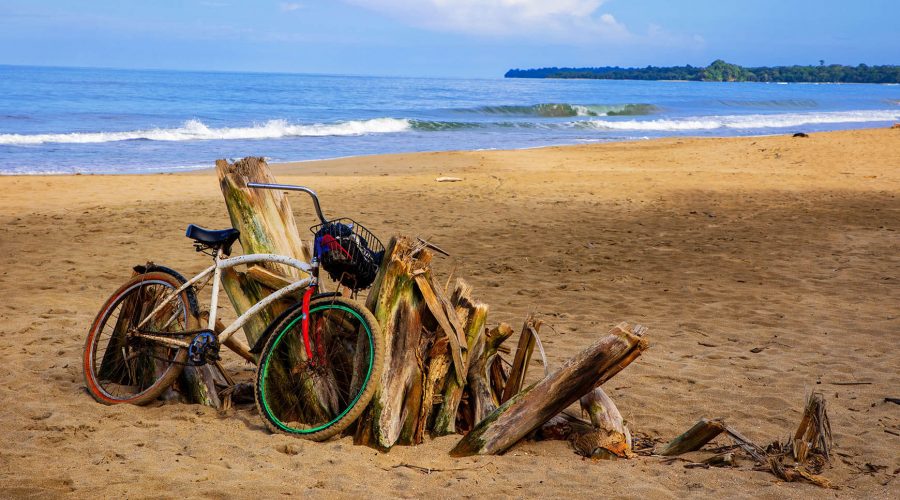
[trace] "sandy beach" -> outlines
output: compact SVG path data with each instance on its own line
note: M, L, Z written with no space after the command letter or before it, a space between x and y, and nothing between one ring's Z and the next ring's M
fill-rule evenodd
M273 168L280 182L311 186L319 192L326 215L354 217L386 240L392 232L426 237L452 254L435 260L438 274L462 276L474 286L474 296L490 304L489 326L505 321L517 328L531 310L544 319L543 341L552 363L572 356L621 320L648 326L649 351L604 386L636 434L666 443L702 417L722 417L759 445L786 439L797 425L806 393L820 390L826 398L835 440L834 464L823 473L839 490L781 481L764 471L692 467L651 457L614 461L583 460L564 442L522 442L504 456L454 459L447 454L459 438L448 436L384 453L353 445L349 437L318 444L268 433L255 410L218 411L196 405L102 407L84 391L80 361L85 334L100 305L131 273L131 266L151 260L192 275L209 264L183 235L188 223L222 229L230 224L214 173L101 176L0 176L0 432L0 497L157 497L268 498L286 495L321 497L572 497L605 496L680 498L685 496L898 498L900 488L900 406L884 400L900 393L900 130L881 129L760 137L697 139L676 138L511 151L470 151L388 155L280 165ZM254 368L228 352L225 365L240 379L251 380ZM314 223L309 201L297 195L290 200L299 221ZM438 176L460 176L462 182L435 183Z

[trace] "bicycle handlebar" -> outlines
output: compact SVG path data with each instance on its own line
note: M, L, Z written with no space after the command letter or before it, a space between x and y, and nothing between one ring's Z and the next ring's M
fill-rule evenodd
M275 190L298 191L304 192L310 195L313 201L315 209L319 218L323 224L328 223L322 212L317 194L310 188L303 186L280 184L272 184L251 182L246 185L252 188L271 189Z

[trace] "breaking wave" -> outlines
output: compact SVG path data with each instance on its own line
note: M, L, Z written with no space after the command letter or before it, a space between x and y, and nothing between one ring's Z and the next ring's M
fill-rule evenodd
M610 110L604 115L575 115L589 118L566 122L552 122L532 120L521 120L484 122L478 121L438 121L394 118L381 118L320 124L292 124L285 120L273 120L247 127L210 127L198 120L188 120L181 127L112 132L83 132L44 134L0 134L0 145L22 146L52 143L101 143L138 140L155 141L188 141L274 139L297 137L351 136L408 132L450 132L460 130L498 128L549 129L577 128L597 130L652 131L664 132L693 131L724 129L760 129L794 127L804 125L900 121L900 110L881 110L802 113L732 115L650 119L615 119L616 116L636 115L637 111L624 109L620 112ZM513 106L503 106L506 110L518 108Z
M275 139L288 137L321 136L354 136L383 133L395 133L409 130L412 125L410 120L391 118L376 118L378 119L346 121L328 124L292 124L285 120L273 120L247 127L232 127L212 128L197 119L187 121L177 128L158 128L143 130L112 132L86 132L43 134L0 134L0 145L31 145L49 143L99 143L134 140L170 141L225 140L248 139Z
M469 129L480 128L491 125L482 123L472 122L450 121L411 120L409 122L412 129L419 131L429 132L436 131L449 131Z
M763 114L698 117L671 119L612 121L608 120L589 120L572 122L572 126L605 130L664 131L681 131L727 129L757 129L794 127L804 125L849 123L886 122L900 119L900 111L892 110L873 110L871 111L856 111L789 114Z
M812 109L818 107L818 102L813 99L782 99L760 100L742 100L720 99L715 102L721 105L727 107L754 108L788 109L792 108L799 109Z
M606 116L634 116L651 114L658 111L657 107L651 104L635 103L612 105L589 105L558 103L544 103L526 106L514 105L485 106L456 110L460 112L495 115L559 117L593 116L597 117Z

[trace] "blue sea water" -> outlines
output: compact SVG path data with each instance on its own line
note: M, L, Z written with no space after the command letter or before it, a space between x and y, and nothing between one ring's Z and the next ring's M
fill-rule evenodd
M330 158L366 154L471 149L506 149L671 136L722 136L776 134L884 126L900 120L900 87L887 85L789 84L507 79L454 79L60 68L0 66L0 174L69 173L123 173L169 171L211 167L216 159L263 155L273 162Z

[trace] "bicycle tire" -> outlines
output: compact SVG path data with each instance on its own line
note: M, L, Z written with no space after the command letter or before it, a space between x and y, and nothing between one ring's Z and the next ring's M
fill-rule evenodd
M289 434L316 441L323 441L341 432L356 420L371 400L384 369L384 350L380 327L372 314L358 303L339 297L329 297L312 301L309 311L309 336L315 362L310 362L302 337L302 309L298 308L282 320L265 344L257 369L255 396L258 410L268 428L273 432ZM312 396L316 397L316 404L309 404Z
M164 268L155 270L135 276L119 288L104 304L91 326L83 349L83 373L86 387L90 395L98 402L109 405L125 403L139 405L146 404L156 399L174 382L181 372L187 359L187 348L169 348L162 351L159 345L151 348L146 345L148 341L129 339L126 334L127 329L143 320L144 315L152 310L155 302L146 303L148 298L159 300L165 295L162 291L172 292L183 284L184 279L176 273L168 273ZM180 310L162 311L171 313L168 318L175 318L174 323L158 331L168 333L196 329L198 322L195 314L196 300L191 290L184 290L175 302ZM104 340L110 320L115 320L102 352L98 352ZM122 357L118 360L118 351L109 349L114 340L122 350ZM129 358L139 362L128 363ZM148 355L147 349L155 349ZM143 304L137 309L136 304Z

